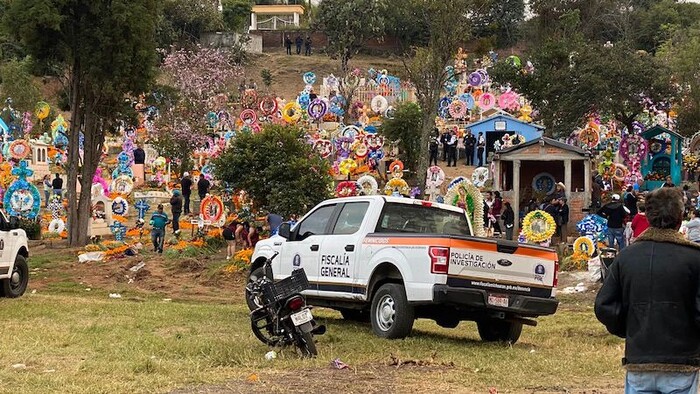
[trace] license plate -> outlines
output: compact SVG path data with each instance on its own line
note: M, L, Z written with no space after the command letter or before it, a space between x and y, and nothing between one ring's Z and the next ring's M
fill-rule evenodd
M509 305L509 299L507 296L503 295L496 295L490 294L489 293L487 302L490 305L507 308Z
M299 312L291 315L292 323L293 321L294 326L299 326L306 323L310 322L313 318L311 311L308 309L306 309Z

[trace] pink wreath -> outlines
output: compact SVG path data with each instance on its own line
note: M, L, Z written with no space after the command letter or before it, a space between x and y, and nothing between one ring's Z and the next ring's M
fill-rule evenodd
M640 162L648 154L648 141L639 135L635 134L628 134L621 140L619 151L623 159L627 162Z

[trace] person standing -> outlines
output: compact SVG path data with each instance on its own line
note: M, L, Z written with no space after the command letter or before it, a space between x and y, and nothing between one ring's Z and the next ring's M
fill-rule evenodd
M152 226L151 236L154 247L154 251L158 253L163 253L163 248L165 233L165 229L169 221L167 214L164 211L163 205L159 204L156 211L152 216L150 221L150 225Z
M625 351L622 363L626 369L625 393L659 393L698 394L698 369L700 365L700 307L698 303L700 276L700 245L686 240L678 231L683 219L683 204L679 190L670 188L660 188L648 194L645 200L646 212L650 227L638 237L635 243L619 253L609 269L609 273L597 295L594 308L596 317L611 334L625 339Z
M209 181L206 176L207 175L202 174L199 179L197 183L198 197L199 195L200 202L205 198L209 191L211 185Z
M451 162L453 167L456 167L456 150L457 138L454 131L451 131L449 135L449 139L447 145L448 145L448 149L447 154L448 155L447 162L447 166L450 167Z
M591 208L597 209L601 207L602 192L602 188L601 183L594 174L591 185Z
M303 42L301 35L297 35L296 39L295 40L296 50L296 54L299 55L301 54L301 50Z
M260 233L263 229L261 227L257 227L251 226L248 235L248 243L249 247L254 249L260 237Z
M193 183L188 172L184 172L183 177L181 181L181 185L182 193L184 201L183 206L185 215L190 215L190 203L191 191Z
M692 209L689 214L690 220L686 224L687 231L686 236L688 240L693 242L700 243L700 213L697 209Z
M474 163L474 152L476 143L476 139L469 129L466 134L464 140L466 160L466 165L471 167Z
M615 242L616 240L620 251L625 248L624 225L625 216L630 213L625 206L621 203L619 194L613 194L610 202L605 205L598 211L598 215L602 216L608 220L608 247L613 248L615 247Z
M50 176L50 174L45 174L42 181L43 188L45 199L45 208L48 208L48 205L51 193L52 188L52 184Z
M484 165L484 155L486 144L485 137L484 137L482 132L478 132L477 145L477 152L478 166L481 167Z
M133 169L134 177L136 178L135 182L135 186L142 185L145 181L145 170L144 168L146 156L144 149L137 144L133 152L134 162Z
M449 133L446 131L444 131L441 136L440 139L440 143L442 144L443 150L443 161L447 161L448 155L448 149L449 149L448 145L450 137Z
M287 55L291 55L292 53L291 49L292 45L292 41L289 35L285 35L284 44L286 49L286 53Z
M63 187L63 181L61 177L60 178L60 174L56 173L54 178L52 182L52 186L54 194L60 196L62 199Z
M623 198L624 204L628 211L629 211L632 218L637 214L637 198L635 194L632 186L630 184L627 188Z
M503 205L504 209L501 217L503 221L505 229L505 238L508 240L513 240L513 235L515 216L514 210L512 208L510 202L505 201Z
M183 199L181 195L180 190L176 189L173 191L173 195L170 200L171 212L173 216L172 223L173 230L173 234L179 234L179 219L183 209Z
M283 220L282 216L272 213L271 213L267 215L267 221L270 232L270 236L273 236L277 234L280 227L283 221Z
M553 218L556 225L555 235L559 237L560 231L560 223L561 223L559 215L559 200L554 197L550 197L550 200L545 203L543 209L548 214Z
M311 51L312 41L310 35L307 35L305 41L304 39L305 52L305 56L309 56L311 55Z
M568 235L568 225L570 212L566 197L559 200L558 212L560 237L562 243L566 243Z
M223 229L222 234L223 239L227 242L227 255L226 260L230 260L235 255L236 247L236 243L235 234L237 229L239 225L237 221L233 221L233 222Z
M633 232L632 237L632 242L637 238L649 227L649 223L646 216L645 211L645 204L639 204L638 208L638 212L635 216L632 221L631 226Z
M436 128L433 135L431 135L429 143L429 166L437 166L439 141L438 136L439 134Z
M663 185L661 186L663 187L667 187L671 188L675 187L675 185L672 180L672 178L671 176L667 176Z

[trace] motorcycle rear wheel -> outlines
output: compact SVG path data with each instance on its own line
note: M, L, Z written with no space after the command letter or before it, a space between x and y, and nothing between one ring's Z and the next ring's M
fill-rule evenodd
M280 342L281 338L273 333L274 324L264 311L262 310L251 314L251 328L255 337L268 346L277 346Z
M304 332L297 328L296 345L300 352L303 358L312 358L318 355L316 345L313 338L313 334L310 332Z

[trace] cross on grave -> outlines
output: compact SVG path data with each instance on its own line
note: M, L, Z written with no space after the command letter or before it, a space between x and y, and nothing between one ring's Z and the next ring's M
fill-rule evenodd
M109 226L109 227L111 231L114 235L116 240L120 242L122 242L126 233L127 228L120 222L116 220Z
M34 172L33 170L28 167L28 164L26 160L22 160L21 162L20 160L19 166L11 170L12 175L18 176L20 180L22 180L26 182L26 178L32 176Z
M190 224L195 225L200 229L203 229L204 227L212 224L212 222L208 220L204 220L202 215L200 214L199 218L190 220ZM194 227L192 227L191 235L194 236Z
M137 208L138 214L138 219L144 219L146 212L150 209L150 205L148 203L145 199L140 199L142 200L137 201L135 205L136 210Z

